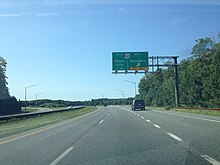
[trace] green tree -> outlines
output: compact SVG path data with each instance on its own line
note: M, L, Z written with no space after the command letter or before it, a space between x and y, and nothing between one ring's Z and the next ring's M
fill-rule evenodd
M193 97L190 104L195 105L202 107L210 107L217 106L216 101L213 100L219 99L215 96L218 96L219 85L217 83L219 80L219 72L217 71L219 67L219 43L214 43L211 38L204 38L206 39L202 39L196 40L197 44L192 48L193 59L190 63L188 72L189 71L191 79L189 88L191 89L191 94L193 94Z
M211 73L210 76L205 80L207 81L205 85L208 86L205 89L204 94L208 94L210 97L209 102L209 106L215 106L220 107L220 43L217 43L215 46L214 52L211 59L210 64L208 69L209 69Z
M196 40L196 44L192 49L192 55L190 58L182 60L179 65L179 82L180 104L181 106L202 107L220 107L220 42L216 43L210 38L201 38ZM143 77L140 81L139 85L139 94L138 98L144 99L147 105L166 106L171 106L175 105L174 85L173 68L169 68L165 70L158 70L157 74L151 75L147 75Z
M201 38L197 40L196 41L197 44L192 48L192 52L190 52L194 55L191 57L196 58L200 58L201 61L203 58L204 57L208 57L206 56L213 52L213 48L215 47L215 43L214 42L211 38L208 37L204 39L202 38Z
M189 69L190 61L189 59L186 59L182 61L179 66L179 84L180 100L180 105L183 106L189 106L191 105L190 100L192 100L192 96L190 90L191 90L190 87L192 84L190 84L191 82Z
M9 91L7 85L7 83L6 78L7 80L6 74L5 76L7 62L6 61L3 57L0 56L0 99L4 99L9 97Z

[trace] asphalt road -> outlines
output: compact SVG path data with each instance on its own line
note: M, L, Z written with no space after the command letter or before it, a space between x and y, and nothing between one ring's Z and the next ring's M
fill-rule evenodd
M220 165L220 118L201 115L195 115L184 113L168 111L163 112L150 110L146 111L131 111L125 107L101 107L98 111L76 118L33 130L12 136L0 139L0 165L9 164L41 164L39 165L71 164L75 165L80 164L86 165L121 164L129 165L158 164L170 165L189 164L191 165L210 164Z

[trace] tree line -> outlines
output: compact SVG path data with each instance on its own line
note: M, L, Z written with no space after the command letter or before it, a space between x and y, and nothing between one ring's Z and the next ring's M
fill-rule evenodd
M106 104L107 105L130 105L132 102L133 98L115 99L104 98L100 99L94 99L86 101L75 101L57 100L44 99L34 100L26 101L26 106L34 107L43 107L48 108L59 107L76 106L82 106L80 105L89 106L102 106ZM22 107L24 107L25 105L25 101L20 101Z
M86 105L91 106L97 106L106 105L104 104L109 105L131 105L132 102L134 98L122 98L116 99L108 98L104 98L102 99L93 99L89 101L86 101L82 102Z
M40 99L38 100L34 100L26 101L26 106L35 107L43 107L47 108L60 107L75 106L79 106L84 105L83 102L79 101L73 101L57 100L44 99ZM21 106L24 107L25 105L25 101L21 101Z
M179 75L179 105L182 106L212 108L216 107L220 109L220 42L214 42L212 38L206 37L208 38L201 38L197 40L195 46L192 48L191 57L188 58L181 61L178 67ZM172 67L168 67L166 70L158 69L155 74L150 74L146 75L140 80L139 85L139 95L135 96L138 98L144 99L146 104L152 106L175 106L174 76L174 72Z

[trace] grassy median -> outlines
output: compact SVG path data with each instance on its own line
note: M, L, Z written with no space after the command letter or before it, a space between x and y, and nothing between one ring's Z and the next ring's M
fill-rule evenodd
M20 119L16 119L16 118L6 121L1 121L0 126L0 138L17 133L18 133L36 128L44 126L58 122L64 120L68 119L85 114L94 111L98 109L95 107L87 107L80 109L54 113L50 114L40 115L36 117L29 117Z

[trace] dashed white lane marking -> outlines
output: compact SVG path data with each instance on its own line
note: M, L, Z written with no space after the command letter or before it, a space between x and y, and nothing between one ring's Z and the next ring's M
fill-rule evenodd
M152 124L157 128L161 128L161 127L155 124Z
M209 162L214 165L220 165L220 162L218 161L213 158L212 158L207 155L202 155L200 156Z
M141 117L139 116L141 115L137 114L138 117Z
M106 115L109 116L109 113Z
M141 118L144 119L143 115Z
M98 123L100 124L105 120L102 120Z
M51 163L49 164L51 165L55 165L59 163L61 159L62 159L74 148L72 147L69 148L56 159Z
M151 121L147 119L145 120L150 123Z
M184 141L182 139L175 135L171 133L167 133L168 135L176 140L182 142L180 141Z

